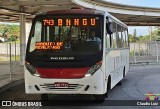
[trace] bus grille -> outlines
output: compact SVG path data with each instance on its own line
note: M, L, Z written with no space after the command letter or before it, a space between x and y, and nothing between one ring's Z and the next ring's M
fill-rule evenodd
M68 87L55 87L54 84L51 84L48 83L44 84L39 85L46 90L49 91L76 91L82 88L84 85L76 84L68 84Z

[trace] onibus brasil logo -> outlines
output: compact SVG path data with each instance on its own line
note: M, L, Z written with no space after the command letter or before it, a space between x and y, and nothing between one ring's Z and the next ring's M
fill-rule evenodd
M146 95L145 93L145 100L152 101L157 101L159 99L160 93L158 94L154 94L150 92L149 91Z

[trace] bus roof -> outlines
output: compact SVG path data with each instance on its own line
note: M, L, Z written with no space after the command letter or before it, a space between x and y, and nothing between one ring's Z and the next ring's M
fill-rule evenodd
M79 14L83 14L87 15L85 14L90 15L96 14L98 15L102 15L106 14L102 11L97 10L93 9L79 9L75 8L77 9L73 9L61 10L56 10L50 11L43 13L38 14L41 15L50 15L54 14L58 15L63 14L75 14L73 15Z
M107 12L107 15L106 16L112 19L116 22L120 24L121 25L122 25L126 28L128 28L127 25L115 17Z
M127 28L127 25L122 22L118 19L110 14L106 11L93 9L89 9L77 8L72 8L74 9L60 10L55 10L42 13L40 13L36 16L41 15L54 15L52 14L58 15L65 14L63 15L68 14L74 14L74 15L78 14L93 15L93 14L98 15L105 15L106 12L106 17L108 17L112 19L118 23L122 25Z

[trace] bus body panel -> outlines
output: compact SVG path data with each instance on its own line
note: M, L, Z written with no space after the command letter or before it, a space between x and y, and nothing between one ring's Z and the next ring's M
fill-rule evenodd
M125 68L125 76L129 69L129 57L128 59L129 53L129 49L123 49L121 50L111 50L108 52L107 52L106 56L107 54L106 59L106 75L109 76L110 74L111 78L111 88L113 88L117 83L123 79L123 71Z
M58 94L103 94L103 72L99 69L93 76L83 77L85 78L73 79L54 79L42 78L31 75L28 71L29 70L25 70L25 85L26 93L30 94L34 94L39 93L39 94L43 93ZM66 87L58 87L61 88L66 88L66 89L48 89L51 88L55 88L53 87L52 87L55 82L64 82L70 84L80 84L78 85L74 85L77 87L74 89L67 89L68 88ZM49 84L51 86L47 88L41 88L47 86L41 86L45 84ZM88 85L90 86L86 92L85 89L87 86ZM35 87L36 84L40 90L38 91Z

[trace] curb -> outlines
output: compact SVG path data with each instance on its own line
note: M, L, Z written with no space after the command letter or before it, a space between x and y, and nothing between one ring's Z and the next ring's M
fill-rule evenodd
M4 92L4 91L8 90L8 89L18 85L24 83L24 79L19 79L21 80L16 80L5 85L1 87L0 88L0 93Z
M143 62L145 63L142 62L140 63L131 63L128 65L133 66L139 66L152 65L160 65L160 62L151 62L147 63Z
M11 64L7 61L8 62L2 61L0 61L0 65L9 65Z

